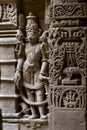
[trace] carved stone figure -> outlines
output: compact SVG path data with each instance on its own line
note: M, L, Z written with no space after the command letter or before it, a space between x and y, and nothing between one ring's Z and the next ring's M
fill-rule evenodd
M0 0L0 101L1 117L0 123L2 123L1 129L6 130L87 130L87 119L86 115L87 101L87 82L86 84L87 76L87 55L86 51L87 45L87 0L6 0ZM37 15L35 16L31 13L27 13L31 11ZM14 75L15 77L15 84L14 81Z
M47 118L45 104L46 95L45 94L45 86L44 82L47 82L48 79L47 74L47 57L44 49L46 45L39 43L39 38L41 30L39 27L38 20L37 22L37 17L30 13L28 17L27 15L27 23L26 27L27 41L24 45L23 41L17 48L18 48L18 62L16 71L15 76L15 82L18 87L19 87L20 91L21 94L24 101L29 105L30 105L30 109L32 114L29 118L36 119L34 118L39 118L43 119ZM23 88L25 91L25 97L24 95ZM21 39L22 38L19 38L19 42Z

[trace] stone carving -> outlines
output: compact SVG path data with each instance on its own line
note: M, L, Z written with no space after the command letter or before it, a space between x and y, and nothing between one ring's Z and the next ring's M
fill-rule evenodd
M60 29L58 21L54 20L56 21L52 21L49 30L45 31L42 36L43 37L45 37L45 41L48 47L49 59L49 85L50 89L49 91L50 97L50 101L49 105L54 105L55 107L62 108L85 108L86 106L85 102L86 96L86 92L85 88L86 82L86 49L85 44L86 46L85 36L86 30L83 28L78 27L70 28L68 26L67 30L66 27L61 27ZM82 85L85 87L81 88L73 87L72 85ZM60 85L66 85L64 87ZM67 87L66 87L67 84L69 86ZM78 20L77 23L79 22ZM54 88L52 87L55 86Z
M10 21L12 24L17 25L17 9L15 4L9 3L5 3L7 4L0 4L0 21Z
M56 17L60 18L64 17L62 18L67 17L67 18L72 17L73 18L74 17L78 18L79 17L86 17L86 10L85 12L86 8L86 5L84 4L71 4L73 5L70 4L66 5L68 4L63 5L65 4L61 5L57 5L57 4L53 6L50 10L50 17L54 18L58 18Z
M70 87L72 88L66 87L67 88L60 87L62 88L58 87L60 88L56 88L53 90L51 89L50 97L51 99L51 105L55 104L54 105L55 107L60 108L70 109L75 108L84 108L85 110L86 104L85 100L86 98L86 91L84 86L84 88L80 88L72 87L74 88Z
M50 6L48 6L49 12L46 22L50 23L50 27L46 32L47 32L47 42L49 49L49 110L50 114L49 121L50 130L56 129L55 130L61 129L59 130L64 130L71 129L69 130L77 129L81 130L82 129L86 130L86 122L85 124L86 118L85 119L86 110L86 78L87 76L86 71L87 67L86 50L86 27L83 27L84 21L82 25L83 18L87 18L86 9L87 4L83 2L85 1L73 0L51 0ZM83 119L84 124L82 127L80 124ZM50 18L50 22L48 21ZM79 118L77 116L78 114Z
M15 81L16 85L19 89L21 96L23 100L27 105L24 105L24 103L22 103L25 107L23 108L29 108L29 104L30 106L31 113L32 115L28 117L31 119L32 117L32 119L39 118L43 119L47 118L47 114L45 104L47 103L46 98L45 92L46 92L45 88L47 85L48 80L47 69L48 63L47 61L48 59L45 48L45 44L43 43L44 44L39 43L39 38L41 30L39 27L38 20L37 22L37 17L30 13L29 16L25 17L27 18L26 32L27 36L26 40L28 41L25 43L23 43L23 35L20 30L17 36L19 41L16 49L17 51L18 58L18 62L16 71L15 76ZM28 113L26 114L30 114L30 113Z
M53 20L51 23L50 27L62 27L65 26L63 27L75 26L79 26L80 24L79 20L70 20L66 19L68 20Z
M49 48L49 58L50 66L49 64L50 69L49 70L49 74L51 82L55 84L56 85L61 84L85 84L86 82L86 53L85 44L85 40L83 40L85 36L85 30L81 28L73 28L72 30L69 28L53 28L51 24L51 28L48 31L48 41L47 41ZM85 79L85 82L83 83L83 79ZM68 38L69 38L69 40L65 39ZM75 78L78 77L77 79Z
M38 130L36 129L43 130L86 130L86 102L87 98L86 93L86 82L87 76L86 72L87 66L86 50L87 20L87 2L84 0L38 0L34 1L30 0L11 0L7 1L5 0L1 0L0 3L0 71L1 75L0 82L0 107L2 110L2 116L3 130ZM39 22L36 17L31 12L28 17L27 15L29 11L34 12L39 18ZM14 75L14 71L15 73L15 85L13 81ZM17 67L15 71L15 69L17 63ZM42 34L42 29L44 31ZM15 56L14 49L16 53ZM47 112L49 108L49 113Z
M74 3L79 1L77 0L59 0L59 2L64 3Z

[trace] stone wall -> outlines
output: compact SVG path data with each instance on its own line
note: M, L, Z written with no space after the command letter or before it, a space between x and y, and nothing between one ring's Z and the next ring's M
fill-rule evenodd
M87 19L87 2L83 0L20 0L1 0L0 3L0 108L2 111L2 119L0 127L4 130L53 130L86 130L86 76L87 78L86 70L87 66L86 51Z

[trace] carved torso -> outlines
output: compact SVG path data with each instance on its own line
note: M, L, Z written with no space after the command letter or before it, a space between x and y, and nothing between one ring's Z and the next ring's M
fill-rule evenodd
M36 84L34 83L38 81L38 77L40 70L41 54L42 56L41 51L42 47L40 43L36 44L37 45L32 45L28 43L27 43L25 47L25 54L26 58L24 62L23 69L23 73L24 81L29 83L32 84Z
M25 53L26 59L24 65L24 71L26 67L27 64L28 66L28 72L32 66L33 68L33 70L36 71L39 69L40 69L40 65L41 55L41 44L32 45L28 43L27 42L25 49Z

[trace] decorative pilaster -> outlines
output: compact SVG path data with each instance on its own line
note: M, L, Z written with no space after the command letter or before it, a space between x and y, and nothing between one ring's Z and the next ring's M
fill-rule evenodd
M16 88L14 82L14 77L16 61L15 54L15 46L17 42L16 36L18 27L18 13L17 4L15 0L11 0L7 1L5 0L1 0L0 3L0 107L2 111L2 115L3 125L2 123L3 130L7 130L18 129L18 124L17 122L12 124L9 121L9 119L12 120L15 118L16 120L18 117L18 103L17 105L18 100L18 96L16 92Z
M49 5L48 8L49 12L48 13L48 19L50 19L49 23L50 25L49 30L45 33L47 33L47 43L49 46L49 80L50 78L49 85L49 98L50 100L49 105L49 109L50 113L49 122L50 130L86 130L86 76L87 78L86 69L86 63L87 65L86 56L86 38L87 26L86 28L85 23L87 16L87 6L85 2L84 1L82 2L78 0L52 0Z

